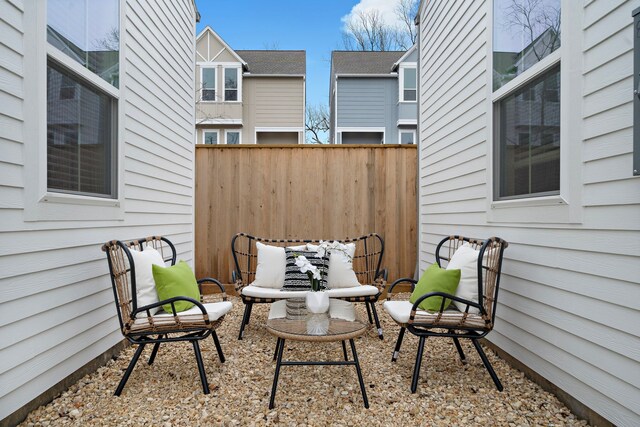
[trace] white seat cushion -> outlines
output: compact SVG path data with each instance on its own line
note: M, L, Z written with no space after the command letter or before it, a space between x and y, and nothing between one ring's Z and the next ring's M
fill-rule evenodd
M283 291L276 289L254 286L253 284L242 288L242 295L258 298L271 298L275 299L298 298L304 298L307 291ZM371 296L378 294L378 288L370 285L361 285L355 287L335 289L331 289L327 291L330 298L343 298L348 297Z
M487 327L487 322L478 314L469 313L465 318L464 314L456 310L445 310L438 320L439 313L431 312L420 310L416 310L415 323L426 323L439 324L443 326L456 326L477 328L482 329ZM382 306L392 318L393 320L402 325L406 325L409 320L413 304L405 300L403 301L385 301Z
M209 317L209 321L215 321L230 311L232 307L232 303L228 301L221 301L223 302L205 303L203 305ZM190 315L201 315L201 310L197 305L187 310L178 313L178 318L186 317ZM152 316L155 321L165 319L173 319L173 314L162 311ZM139 313L134 323L135 324L147 324L147 318L143 312L141 318Z
M395 322L402 324L406 324L409 320L410 314L413 304L408 301L398 300L400 301L386 301L383 303L383 307L388 314L392 317Z

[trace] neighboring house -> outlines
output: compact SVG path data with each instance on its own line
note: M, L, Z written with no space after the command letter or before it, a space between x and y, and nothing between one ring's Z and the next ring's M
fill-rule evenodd
M535 45L521 42L499 1L439 2L422 0L419 10L420 87L419 92L419 249L421 270L434 262L434 247L443 236L458 234L479 237L499 236L511 243L505 253L495 329L487 338L504 354L511 355L541 383L558 394L575 412L599 425L605 420L620 426L640 426L640 180L633 175L633 41L637 33L630 13L640 2L597 0L587 2L561 1L540 3L561 8L561 15L543 22L554 22L561 17L561 30L533 35L534 42L554 46L537 60L531 53Z
M232 50L218 34L207 26L197 37L196 52L196 133L197 143L212 144L297 144L304 143L306 51L270 50Z
M116 315L106 256L100 246L111 239L132 239L150 235L166 235L177 245L180 259L193 260L194 126L194 58L196 9L193 0L104 0L100 2L85 0L13 0L0 6L0 267L0 424L16 424L31 410L48 401L83 374L103 363L121 347L122 337Z
M407 51L366 52L358 51L333 51L331 60L330 101L330 142L337 144L413 144L416 140L417 112L416 67L417 56L416 45Z

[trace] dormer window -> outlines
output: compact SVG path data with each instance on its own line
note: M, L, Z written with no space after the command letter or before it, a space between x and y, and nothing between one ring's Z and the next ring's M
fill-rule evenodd
M202 101L216 101L216 68L212 67L203 67L201 76L202 92L201 97Z
M224 91L225 101L239 101L239 68L233 68L224 68Z
M400 64L400 102L415 102L417 99L417 79L416 64Z

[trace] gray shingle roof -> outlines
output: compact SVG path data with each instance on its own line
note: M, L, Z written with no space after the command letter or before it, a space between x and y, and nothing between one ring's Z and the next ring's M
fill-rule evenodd
M302 75L306 74L306 52L303 50L234 50L247 64L249 73L253 75L266 74L281 74Z
M382 52L360 51L332 51L332 68L334 74L387 74L391 73L393 64L404 55L405 51L386 51Z

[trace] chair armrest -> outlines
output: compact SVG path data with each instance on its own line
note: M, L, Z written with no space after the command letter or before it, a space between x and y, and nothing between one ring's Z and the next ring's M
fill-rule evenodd
M200 286L204 283L213 283L217 285L221 292L223 301L227 301L227 295L223 286L220 281L210 277L208 277L197 280L198 286L201 294L202 296L202 286Z
M232 281L233 281L236 293L240 296L241 294L242 289L248 285L248 284L243 282L240 276L236 270L232 270Z
M418 281L411 278L400 278L393 282L391 286L389 288L387 292L387 299L389 302L392 298L392 292L396 285L400 284L401 283L410 283L411 285L411 291L413 292L415 285Z
M476 302L468 300L443 292L432 292L423 295L419 297L413 305L408 323L408 324L412 324L414 321L415 313L420 310L419 306L425 299L436 296L443 297L442 302L439 309L437 313L443 314L444 310L444 303L446 299L459 302L466 304L466 308L464 312L468 313L469 307L473 306L479 309L482 316L485 316L486 313L483 307Z
M206 310L201 302L189 297L183 296L179 296L171 298L165 300L150 304L139 308L132 313L132 318L135 319L137 314L143 312L147 312L147 317L154 317L147 311L152 308L161 307L166 304L170 304L173 311L173 316L175 317L180 314L176 312L174 303L178 301L188 301L192 303L198 307L202 313L205 319L205 323L209 324L208 314Z

